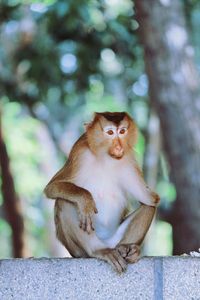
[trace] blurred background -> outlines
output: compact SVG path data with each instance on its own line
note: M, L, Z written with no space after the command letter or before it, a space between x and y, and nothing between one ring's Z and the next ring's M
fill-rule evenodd
M65 0L30 1L26 0L1 0L0 5L0 239L0 258L17 257L66 256L67 252L56 240L53 218L53 200L46 200L43 194L43 188L54 174L64 163L73 144L83 131L83 123L90 120L94 111L127 111L135 120L140 130L138 142L135 149L136 155L148 185L162 197L156 218L145 241L143 252L147 255L166 255L187 253L200 247L200 95L199 91L200 53L200 2L196 0Z

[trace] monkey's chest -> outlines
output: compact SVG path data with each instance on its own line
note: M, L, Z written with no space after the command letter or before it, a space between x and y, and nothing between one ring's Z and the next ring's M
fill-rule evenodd
M86 189L91 193L96 204L97 210L98 208L98 213L94 215L94 221L93 219L95 229L97 236L101 239L106 239L111 237L115 232L120 224L122 215L124 210L126 206L126 198L123 192L119 187L116 180L112 180L107 176L102 176L97 172L93 172L92 176L85 177L82 181L78 180L76 184Z
M112 236L115 232L119 225L121 221L121 217L126 206L126 198L122 188L121 184L123 177L120 171L121 167L120 162L108 157L103 159L98 159L89 152L86 152L84 158L83 162L75 179L74 178L74 183L81 187L87 189L92 195L98 209L98 213L94 215L94 224L96 233L100 239L106 239Z
M95 229L97 236L101 239L107 239L111 237L115 232L119 226L124 209L125 208L126 200L124 196L121 191L112 189L106 189L106 188L101 190L92 192L98 211L98 215L97 213L94 217L94 221Z

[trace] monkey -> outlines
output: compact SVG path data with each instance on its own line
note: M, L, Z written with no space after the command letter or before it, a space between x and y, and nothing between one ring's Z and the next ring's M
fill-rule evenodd
M57 237L70 253L72 257L80 258L89 257L98 258L110 263L115 270L120 273L125 271L128 264L138 261L140 254L140 247L149 228L156 211L156 207L159 201L159 196L148 187L143 179L143 175L135 159L133 148L137 140L137 128L135 123L128 113L124 112L99 112L94 114L93 120L85 125L85 132L75 143L70 153L67 161L61 170L57 172L44 189L44 192L47 198L55 199L55 221ZM128 212L129 200L132 197L140 202L139 208L133 212Z

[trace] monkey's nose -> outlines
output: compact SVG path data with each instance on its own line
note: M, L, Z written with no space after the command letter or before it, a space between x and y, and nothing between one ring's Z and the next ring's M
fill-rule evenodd
M117 152L121 153L120 154L124 152L123 148L120 146L116 146L116 148L115 148Z
M117 158L121 158L123 156L124 152L123 148L121 147L116 147L115 149L115 153Z

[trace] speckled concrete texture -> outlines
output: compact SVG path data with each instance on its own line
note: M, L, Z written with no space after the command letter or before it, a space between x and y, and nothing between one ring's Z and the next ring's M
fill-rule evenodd
M86 300L99 299L106 300L113 299L124 300L129 299L134 300L143 300L154 299L154 260L151 258L143 258L137 264L129 265L127 272L121 275L116 274L109 265L102 261L93 259L48 259L45 258L41 259L24 259L0 260L0 300L7 300L13 299L18 300L63 300L67 299L74 300Z
M200 258L184 257L155 257L153 258L142 258L138 263L128 266L127 272L121 275L116 274L109 265L102 261L93 259L49 259L45 258L39 259L24 259L0 260L0 300L63 300L67 299L72 300L110 300L108 299L127 300L200 300Z
M200 258L190 257L169 257L163 260L163 288L164 300L200 300Z

